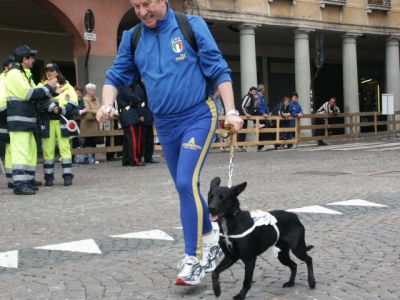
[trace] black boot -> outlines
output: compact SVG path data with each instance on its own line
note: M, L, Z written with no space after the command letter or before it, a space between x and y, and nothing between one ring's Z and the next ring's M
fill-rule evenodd
M64 186L68 186L72 185L72 178L65 178L64 181Z
M15 189L14 189L13 193L16 195L35 195L36 193L35 191L30 188L26 185L23 186L19 188Z

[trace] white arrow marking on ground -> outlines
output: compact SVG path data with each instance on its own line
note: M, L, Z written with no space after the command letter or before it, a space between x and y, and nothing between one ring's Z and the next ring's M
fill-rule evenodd
M168 240L174 240L173 238L164 232L160 230L151 230L149 231L137 232L111 236L111 237L124 238L130 238L145 239L149 239Z
M336 205L353 206L365 206L384 207L388 207L385 205L383 205L367 201L359 199L353 199L355 200L351 200L336 202L326 204L329 205Z
M85 240L71 242L58 244L39 247L33 249L53 250L66 251L87 253L100 254L102 253L98 246L93 239L89 239Z
M311 213L315 213L334 214L341 214L343 213L339 212L329 209L319 206L315 205L313 206L308 206L300 208L293 209L289 209L286 211L293 212Z
M18 250L16 250L12 251L4 252L0 253L0 267L9 268L18 268Z

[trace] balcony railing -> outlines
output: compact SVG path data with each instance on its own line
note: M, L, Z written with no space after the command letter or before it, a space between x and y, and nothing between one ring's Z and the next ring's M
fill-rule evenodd
M391 0L368 0L368 4L370 5L374 5L387 7L391 7Z
M391 0L368 0L367 4L366 9L368 13L372 13L373 10L377 10L386 11L388 15L389 14L391 7Z
M346 4L346 0L320 0L319 3L319 4L321 8L325 8L326 5L339 6L341 6L343 8Z

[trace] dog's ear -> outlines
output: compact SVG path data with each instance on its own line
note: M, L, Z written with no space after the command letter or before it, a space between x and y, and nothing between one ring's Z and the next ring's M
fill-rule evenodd
M221 181L222 180L218 177L215 177L211 182L210 186L210 190L212 190L214 188L219 186Z
M235 195L236 196L237 196L242 193L245 189L247 185L247 182L244 182L238 185L234 185L236 186L231 187L231 191L232 189Z

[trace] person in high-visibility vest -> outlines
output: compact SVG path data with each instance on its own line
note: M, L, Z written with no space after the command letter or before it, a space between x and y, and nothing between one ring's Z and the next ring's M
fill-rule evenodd
M17 47L14 54L16 62L9 71L5 79L5 94L7 98L7 126L10 136L12 170L14 195L34 195L38 189L37 186L41 185L41 181L35 181L35 177L37 162L37 146L34 133L39 131L38 118L38 109L45 109L55 112L59 111L56 105L51 99L64 90L56 86L57 82L56 78L52 79L46 84L38 88L33 81L30 69L32 68L35 61L34 57L37 52L36 50L31 50L27 45L22 45Z
M74 88L69 83L62 74L57 63L48 63L45 68L45 72L46 80L41 83L42 85L55 78L58 80L58 84L64 91L56 97L52 98L58 107L58 113L50 112L46 110L41 112L41 125L44 148L43 147L44 165L44 172L45 186L53 186L55 165L55 154L56 140L58 141L58 145L61 157L61 162L64 182L64 186L68 186L72 185L73 174L72 173L72 156L70 146L70 138L79 134L77 127L74 128L68 127L67 120L73 119L73 115L81 115L87 112L87 108L80 110L78 107L78 98ZM76 124L72 126L77 126Z
M5 88L4 81L6 74L7 76L8 71L15 61L14 55L10 55L4 60L3 67L3 71L0 75L0 141L5 142L5 170L6 180L9 188L13 188L12 171L11 154L10 139L7 127L7 99L5 93Z

